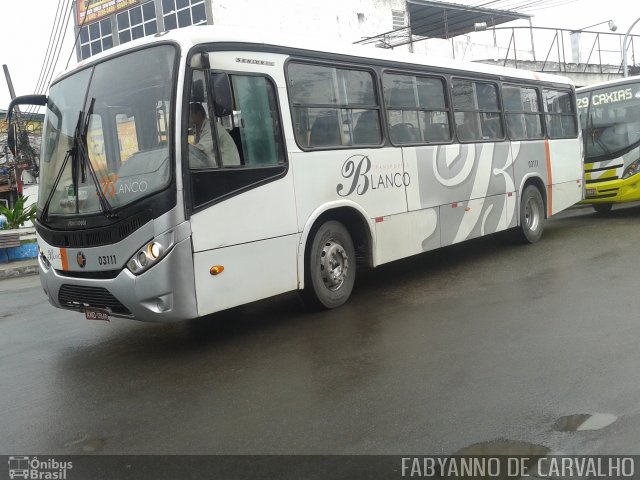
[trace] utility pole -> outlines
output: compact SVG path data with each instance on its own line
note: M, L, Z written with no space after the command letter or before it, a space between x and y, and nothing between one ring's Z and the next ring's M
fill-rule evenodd
M19 196L22 192L21 173L21 169L18 168L18 151L16 148L16 155L14 158L14 172L16 187L16 192ZM10 95L12 100L16 98L15 92L8 68L7 64L3 64L3 68L5 76L6 81L9 89ZM20 126L20 113L19 108L17 105L15 108L16 121L16 125ZM18 144L18 135L13 135L16 139L16 147Z
M13 85L8 68L7 64L3 64L3 68L10 95L10 96L12 100L16 98L15 91ZM20 114L19 107L17 106L15 107L16 117L19 121L20 120L19 116Z
M627 50L627 41L629 37L630 33L633 28L640 20L638 17L629 28L624 37L623 42L622 49L623 71L623 77L627 77L628 75L627 53L626 48Z

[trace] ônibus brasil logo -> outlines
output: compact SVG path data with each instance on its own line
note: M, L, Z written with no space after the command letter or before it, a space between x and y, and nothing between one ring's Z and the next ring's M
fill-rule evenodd
M68 480L67 471L73 468L72 461L63 461L52 459L41 460L37 457L21 456L10 456L8 460L9 475L10 479L56 480Z

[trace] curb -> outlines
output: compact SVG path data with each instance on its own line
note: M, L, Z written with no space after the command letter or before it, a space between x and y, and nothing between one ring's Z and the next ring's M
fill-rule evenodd
M0 280L25 276L31 275L35 275L39 274L39 271L37 262L15 262L20 264L14 266L5 264L0 266Z

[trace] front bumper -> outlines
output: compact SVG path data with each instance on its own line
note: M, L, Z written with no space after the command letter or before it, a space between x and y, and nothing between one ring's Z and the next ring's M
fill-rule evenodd
M623 180L617 179L605 182L585 184L585 199L579 203L586 204L620 203L636 201L640 200L640 173Z
M190 237L178 243L162 260L138 277L125 268L114 278L105 279L97 278L79 278L66 275L62 272L46 266L39 256L40 277L42 286L51 304L56 307L81 312L88 306L96 308L105 308L110 311L110 316L154 322L173 322L197 317L197 308L195 292L192 251Z

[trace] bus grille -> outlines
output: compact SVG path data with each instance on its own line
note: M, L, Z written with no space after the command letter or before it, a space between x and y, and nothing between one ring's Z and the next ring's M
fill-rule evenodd
M152 219L152 213L149 209L138 214L124 219L113 225L82 230L69 230L63 231L50 229L38 223L36 225L36 229L45 242L53 246L63 248L80 248L95 247L115 243L120 241L128 236Z
M615 175L613 176L604 178L592 179L586 179L585 184L594 184L606 182L619 179L619 175Z
M58 299L61 305L65 307L80 310L87 306L97 308L105 308L114 313L125 315L131 315L131 312L114 297L106 288L63 284L59 292Z
M612 165L605 167L589 167L585 168L586 175L604 171L603 176L596 178L588 178L584 181L586 185L599 183L606 182L620 179L618 171L622 172L621 171L623 164L617 165ZM611 172L608 176L606 172Z

